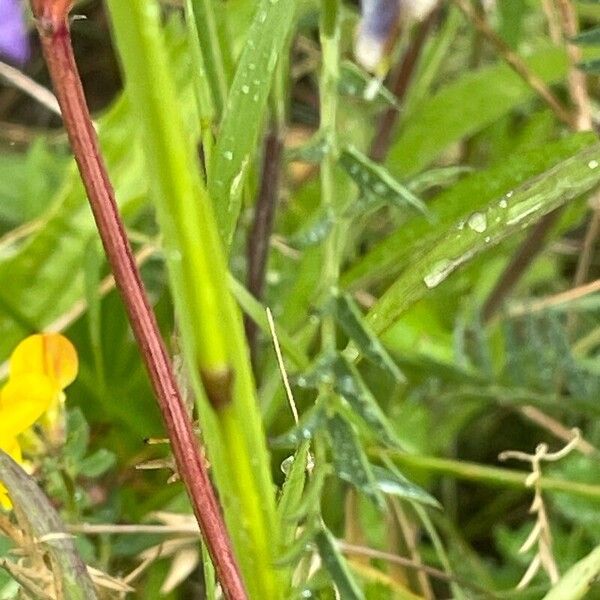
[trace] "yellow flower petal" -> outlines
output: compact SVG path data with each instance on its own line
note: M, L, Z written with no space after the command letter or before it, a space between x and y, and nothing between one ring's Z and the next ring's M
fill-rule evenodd
M52 379L60 389L64 389L75 379L78 369L78 358L75 348L69 340L60 334L54 333L46 333L42 334L36 334L28 337L18 344L10 359L10 378L31 373L42 373Z
M51 405L60 393L55 384L50 378L43 374L30 373L10 378L0 393L0 447L4 448L6 441L14 438L33 424Z

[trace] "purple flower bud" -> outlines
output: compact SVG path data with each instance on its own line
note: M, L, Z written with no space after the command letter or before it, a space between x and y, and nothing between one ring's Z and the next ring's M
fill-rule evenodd
M27 29L25 23L20 0L0 0L0 55L1 55L21 65L25 63L29 58L30 52Z
M376 70L383 58L389 41L399 20L421 20L429 14L439 0L361 0L362 16L356 42L356 56L360 63L369 70Z
M400 8L400 4L399 0L361 0L362 14L362 18L360 28L361 34L385 42L398 19Z
M386 44L399 18L400 0L361 0L362 14L356 45L356 55L360 62L369 70L374 70L382 59Z

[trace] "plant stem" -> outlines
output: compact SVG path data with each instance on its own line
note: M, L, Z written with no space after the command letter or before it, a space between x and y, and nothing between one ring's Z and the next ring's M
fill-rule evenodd
M375 450L372 454L378 456L387 454L396 464L423 472L443 474L463 480L497 487L523 488L526 492L525 483L530 473L503 468L487 466L469 462L435 457L408 454L400 452ZM596 485L548 477L541 477L541 489L548 491L562 492L600 502L600 486Z
M279 597L279 575L274 566L277 529L274 489L266 445L240 312L228 289L228 272L223 245L217 229L212 201L200 176L193 136L188 135L179 116L180 108L162 33L160 8L157 0L109 0L108 5L118 52L122 62L128 93L135 111L147 164L158 222L161 231L171 288L189 379L196 399L203 437L240 566L251 597L275 599Z
M53 4L39 0L33 4L44 54L62 112L65 125L106 253L161 410L181 479L186 486L193 508L215 564L226 598L239 600L247 597L232 550L223 519L207 473L206 467L179 392L164 342L160 336L155 316L151 308L123 226L86 102L73 54L67 19L67 5L62 13L48 8Z
M340 69L339 45L340 37L339 14L339 0L323 0L321 24L322 68L320 87L320 97L321 115L320 130L326 143L326 150L321 166L321 191L322 203L326 213L334 223L332 230L325 243L323 273L323 292L328 295L338 283L340 266L339 261L339 224L336 218L338 202L336 198L335 168L337 159L337 134L338 84ZM336 347L336 336L335 319L330 315L325 315L322 324L322 344L325 351L333 351Z
M264 140L264 144L261 181L255 206L254 220L248 236L247 247L247 288L257 301L262 299L271 236L279 191L279 183L283 150L283 140L282 123L275 120L271 126ZM258 329L256 324L251 318L245 318L245 325L246 334L253 358L253 362L256 366L256 360L258 337Z
M396 69L392 72L390 85L390 89L397 99L398 104L402 104L412 80L426 41L439 15L439 8L436 8L423 22L419 24L411 41ZM400 113L397 106L392 106L385 110L379 119L376 132L371 145L370 156L375 162L382 162L388 153L392 140L394 130Z
M503 305L505 298L509 295L533 260L543 249L543 244L549 232L555 225L562 212L560 208L547 214L534 226L532 231L521 244L491 291L482 308L482 318L484 322L489 322Z

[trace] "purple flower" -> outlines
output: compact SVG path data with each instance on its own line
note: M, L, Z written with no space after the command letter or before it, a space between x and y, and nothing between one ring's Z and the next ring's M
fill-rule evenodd
M398 20L400 8L399 0L361 0L362 14L362 19L360 29L360 34L364 36L380 42L385 42Z
M10 60L21 65L28 60L30 53L27 28L25 22L20 0L0 0L0 54Z
M355 52L358 60L364 67L371 71L375 71L383 58L387 43L399 19L400 9L400 0L361 0L362 16L356 40Z
M369 70L375 71L383 59L389 42L400 20L421 20L433 9L438 0L361 0L362 17L360 23L356 43L355 53L360 63Z

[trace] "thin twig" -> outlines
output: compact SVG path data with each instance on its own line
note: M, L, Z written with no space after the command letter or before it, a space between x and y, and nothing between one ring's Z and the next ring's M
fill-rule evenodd
M408 47L401 61L391 74L389 87L399 103L403 101L410 84L427 38L437 19L440 10L434 10L424 21L417 26L415 34ZM388 152L392 139L392 135L399 116L399 111L397 107L391 106L380 116L375 136L371 146L370 155L372 159L379 162L383 161Z
M68 532L88 535L100 535L113 534L120 535L129 534L133 535L138 534L146 534L169 535L183 534L187 535L200 533L198 526L194 521L188 524L172 525L148 525L126 524L96 524L86 523L67 525Z
M548 25L549 36L553 43L557 45L561 43L562 39L560 24L559 24L555 6L553 0L542 0L541 2L543 11L544 11Z
M553 434L557 438L567 443L573 439L573 433L572 429L568 428L560 422L542 411L536 407L532 406L522 406L519 411L527 418L539 426ZM576 449L586 456L590 456L594 454L598 454L598 450L580 435Z
M85 99L73 52L68 24L69 0L33 0L32 4L45 57L61 109L65 125L106 253L161 410L179 472L188 492L195 513L212 558L226 598L233 600L241 600L247 597L225 525L190 419L187 414L165 345L160 335L156 319L149 302L121 219Z
M296 425L299 423L299 415L287 374L279 341L277 336L275 324L271 310L267 306L266 313L268 322L272 338L277 360L290 408Z
M588 131L592 129L592 117L590 101L587 90L586 75L576 67L582 58L581 49L569 41L578 34L579 30L576 11L571 0L557 0L562 29L570 65L568 76L568 87L570 97L576 112L575 120L575 129L579 131Z
M600 290L600 278L587 284L544 298L539 299L533 302L518 304L508 309L508 316L520 316L537 312L571 302L596 292Z
M337 546L342 553L352 555L362 556L374 559L382 560L389 563L401 565L405 567L426 573L432 577L443 581L460 583L462 585L478 592L487 593L484 589L473 583L454 576L435 568L415 561L411 559L394 554L364 546L349 544L342 540L337 540Z
M521 244L493 288L482 308L482 321L489 322L504 302L506 298L520 280L522 276L533 260L541 251L544 241L561 214L560 210L556 210L541 218L529 235Z
M248 237L247 246L247 288L257 300L262 300L271 237L279 192L279 188L283 147L283 141L278 125L274 123L265 139L261 181L255 207L254 218ZM254 366L256 363L258 332L257 325L246 316L245 321L245 328Z
M576 287L581 286L587 278L593 259L593 254L597 239L600 232L600 207L594 207L585 235L582 248L578 262L575 276L573 282ZM596 191L595 196L595 204L599 204L600 197Z
M0 62L0 77L4 79L16 88L20 90L28 95L51 112L60 116L60 108L56 97L47 89L30 78L19 70L5 63Z

